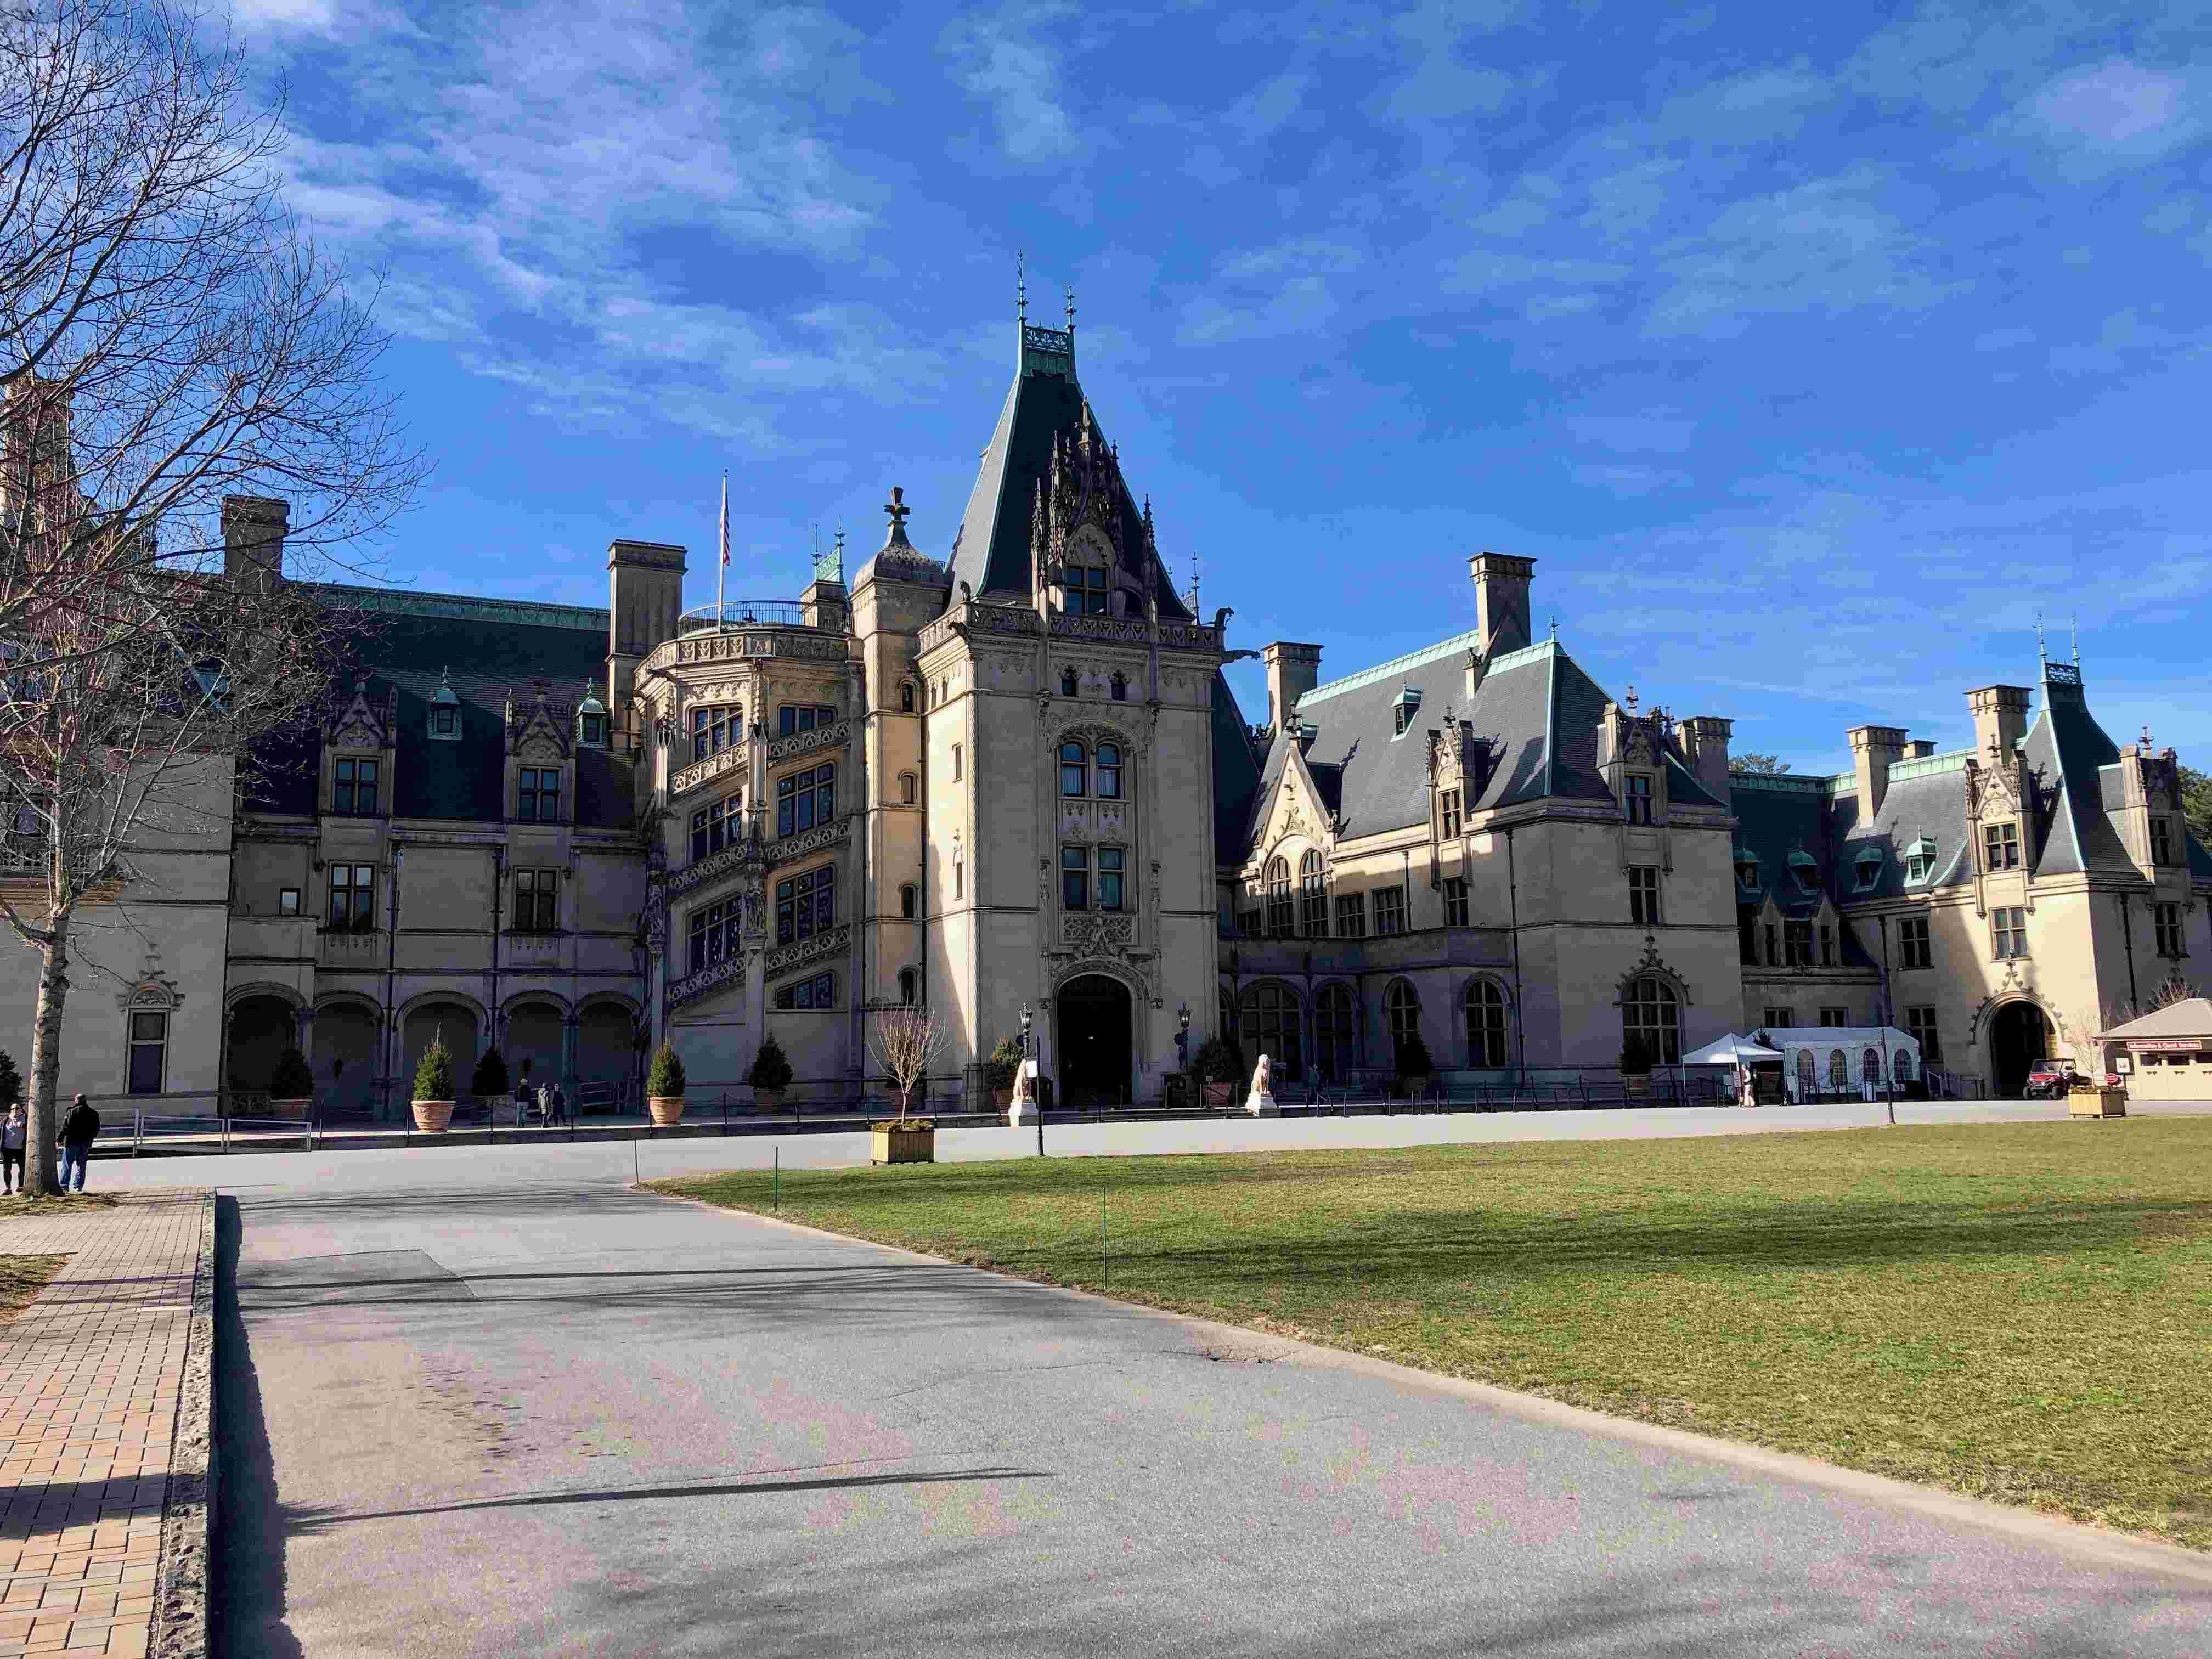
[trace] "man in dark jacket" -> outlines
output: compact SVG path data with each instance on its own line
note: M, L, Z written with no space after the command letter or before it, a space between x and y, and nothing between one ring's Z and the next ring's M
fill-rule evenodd
M63 1192L83 1190L89 1149L101 1126L99 1113L90 1106L83 1092L75 1095L71 1109L63 1121L58 1139L63 1153L58 1179Z

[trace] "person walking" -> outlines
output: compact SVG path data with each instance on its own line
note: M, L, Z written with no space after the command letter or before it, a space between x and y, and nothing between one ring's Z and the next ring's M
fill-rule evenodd
M27 1123L22 1105L17 1103L9 1107L4 1123L0 1123L0 1171L4 1171L6 1194L15 1194L22 1183L26 1163Z
M532 1089L526 1080L518 1079L514 1091L514 1121L517 1127L523 1127L526 1121L532 1101Z
M58 1181L62 1191L83 1191L89 1150L100 1127L100 1116L82 1091L74 1096L72 1108L62 1122L58 1139L63 1153Z
M565 1091L560 1084L556 1083L551 1087L550 1112L548 1122L566 1125L568 1102Z

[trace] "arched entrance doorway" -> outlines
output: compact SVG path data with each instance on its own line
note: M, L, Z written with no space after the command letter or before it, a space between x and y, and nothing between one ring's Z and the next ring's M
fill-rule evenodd
M578 1018L577 1069L580 1083L621 1085L630 1079L635 1070L635 1022L629 1009L617 1004L600 1003L585 1006Z
M2000 1008L1991 1019L1990 1036L1992 1092L1996 1097L2020 1097L2033 1062L2051 1056L2051 1032L2048 1020L2034 1004L2016 1000Z
M1126 986L1109 977L1093 975L1072 980L1056 994L1055 1004L1060 1101L1073 1109L1127 1104L1131 1101L1133 1047L1131 994Z
M318 1112L321 1119L374 1120L379 1105L379 1016L369 1007L349 1002L322 1004L314 1020L313 1066L317 1082Z
M268 1091L277 1061L295 1040L295 1014L292 1004L274 994L255 994L240 999L231 1010L225 1073L227 1085L233 1093L260 1094Z
M571 1082L562 1075L562 1012L557 1006L543 1002L528 1002L512 1008L507 1014L506 1057L512 1081L536 1087Z

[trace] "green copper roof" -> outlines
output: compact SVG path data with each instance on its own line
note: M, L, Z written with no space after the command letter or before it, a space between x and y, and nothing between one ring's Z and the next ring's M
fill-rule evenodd
M1478 647L1480 631L1470 631L1382 663L1347 677L1316 686L1299 698L1297 707L1302 711L1322 701ZM1542 659L1557 648L1554 641L1547 640L1522 649L1500 654L1487 663L1486 673Z
M514 623L588 631L605 635L610 624L607 610L498 599L489 599L336 584L315 584L317 590L329 593L363 611L410 616Z

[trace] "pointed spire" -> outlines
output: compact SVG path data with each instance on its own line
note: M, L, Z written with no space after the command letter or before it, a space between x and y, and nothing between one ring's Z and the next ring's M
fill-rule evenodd
M1074 288L1071 283L1066 290L1066 312L1067 331L1071 337L1075 331L1076 320L1076 302Z
M1018 286L1018 323L1025 325L1027 304L1025 255L1018 249L1017 257Z
M2042 610L2039 606L2035 614L2035 621L2039 664L2047 670L2048 659Z
M2078 629L2078 613L2069 613L2069 631L2071 637L2071 653L2073 665L2078 672L2081 665Z

